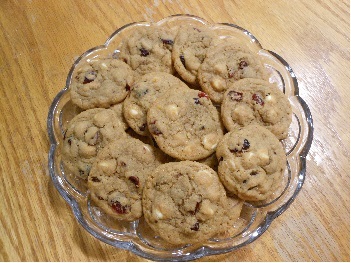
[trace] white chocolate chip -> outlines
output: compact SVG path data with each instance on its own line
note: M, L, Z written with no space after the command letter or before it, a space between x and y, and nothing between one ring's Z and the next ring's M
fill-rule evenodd
M214 66L214 71L217 73L222 74L226 74L227 72L227 67L225 63L219 63Z
M127 112L128 116L131 118L137 118L141 115L141 111L139 107L137 106L132 106Z
M153 210L153 217L156 219L163 219L164 215L156 208L154 209Z
M205 149L208 150L212 150L216 148L218 143L219 138L218 137L216 134L212 133L205 135L202 139L202 143Z
M245 104L240 104L235 107L235 108L232 115L234 121L242 125L251 121L255 119L252 109L247 105Z
M226 89L226 84L225 80L219 77L215 77L210 80L210 84L215 91L222 91Z
M92 146L90 146L86 143L80 143L79 146L79 154L83 157L91 158L90 157L96 156L96 147Z
M208 187L213 184L214 178L213 174L210 171L206 170L201 170L194 175L194 180L198 185L202 185L203 186Z
M261 165L266 165L268 164L270 159L269 157L268 150L262 148L257 151L257 155L260 160Z
M105 160L98 162L98 167L107 175L111 175L115 172L117 164L116 160L114 159L108 159L110 160Z
M178 106L174 104L169 104L171 105L166 106L165 110L167 117L171 119L171 120L175 120L178 119L179 115L179 110Z
M269 95L265 97L265 101L268 102L275 102L275 97L271 95Z
M199 212L205 215L210 216L214 215L215 211L212 206L210 202L208 200L204 200L200 208Z
M101 128L105 126L107 123L111 122L112 115L113 111L111 110L103 110L94 115L93 120L94 125Z

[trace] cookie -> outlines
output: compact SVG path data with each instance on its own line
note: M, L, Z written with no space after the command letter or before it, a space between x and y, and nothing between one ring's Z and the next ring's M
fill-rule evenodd
M133 34L126 39L122 44L120 51L119 58L131 66L131 68L141 75L152 72L165 72L173 74L174 70L171 55L175 36L175 32L156 26L146 26L144 27L138 27L133 30Z
M227 206L227 197L223 186L220 182L216 172L207 166L196 162L188 161L183 161L164 164L157 167L147 180L143 194L143 210L145 219L149 226L160 236L168 242L176 245L202 242L223 231L226 225L224 218Z
M177 90L181 88L188 89L187 85L179 79L168 73L162 72L153 72L144 75L136 82L134 84L131 88L130 94L127 97L123 103L123 110L125 118L131 128L137 133L144 136L150 135L147 126L147 119L146 121L147 112L152 103L161 95L169 90Z
M161 162L155 148L136 139L130 138L118 140L110 144L100 151L91 169L88 179L88 188L90 192L91 200L107 214L117 219L129 221L134 221L142 216L142 206L141 201L145 180L150 174Z
M199 68L198 75L199 83L203 91L207 93L213 102L217 103L221 103L224 93L229 87L233 83L240 79L247 78L268 79L268 72L265 68L258 55L251 52L249 49L234 43L226 42L212 47L207 50L206 58Z
M275 85L263 80L247 78L240 80L235 83L225 92L221 107L221 115L224 125L229 131L252 124L258 124L263 126L269 130L279 139L284 139L288 136L288 131L292 118L292 111L290 103L286 96Z
M83 109L88 109L100 107L101 108L108 108L112 105L123 101L127 95L134 80L134 74L129 65L117 59L99 59L97 60L93 60L84 64L80 67L72 80L72 83L70 87L70 93L72 102Z
M114 140L128 137L118 116L113 110L109 109L96 108L84 111L73 118L69 123L66 131L64 137L62 149L62 157L65 173L70 173L81 178L86 179L90 172L91 167L99 151Z
M219 117L218 112L205 92L189 89L183 89L176 91L169 91L154 101L147 114L147 122L149 131L162 151L175 158L182 160L197 160L205 158L215 152L218 142L223 137L223 132Z
M281 184L286 165L286 157L282 146L277 138L270 131L263 127L255 124L236 129L226 134L218 145L216 154L219 161L218 174L225 188L231 193L236 195L243 200L254 201L259 201L267 199Z
M190 25L184 25L179 28L178 33L175 38L172 53L172 57L175 69L184 81L194 85L198 84L197 78L198 70L200 66L203 62L205 58L207 49L211 46L216 36L214 32L203 26L197 25L196 26Z

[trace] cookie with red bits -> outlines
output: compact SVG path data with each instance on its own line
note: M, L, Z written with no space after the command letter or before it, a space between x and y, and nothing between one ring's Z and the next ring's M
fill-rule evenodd
M159 154L157 149L136 139L128 137L122 140L118 140L110 144L102 150L101 150L92 166L88 179L88 188L90 192L91 199L95 205L101 208L103 212L114 218L129 221L134 221L142 216L142 206L141 201L142 193L146 179L157 166L161 164L162 158Z
M199 69L198 76L199 83L203 91L207 93L213 102L219 104L221 103L225 92L230 86L233 83L241 79L246 78L268 79L268 72L263 63L258 55L252 52L246 47L227 41L212 47L207 50L206 57Z
M279 140L284 139L287 137L290 124L292 120L292 111L290 103L288 99L281 90L279 90L277 86L267 81L256 79L247 78L235 82L224 94L221 109L221 117L226 128L229 131L252 124L258 124L270 130Z
M72 102L76 105L83 109L100 108L108 108L111 106L124 100L128 93L131 85L133 84L135 78L135 74L129 65L117 59L95 59L93 60L82 64L77 70L70 86L70 93Z
M228 206L226 192L215 171L210 168L206 165L190 161L180 161L161 165L156 168L147 180L144 188L143 197L143 208L145 220L148 224L156 233L169 243L178 245L203 242L217 234L224 231L227 226L227 220Z
M236 195L243 200L254 201L260 201L265 200L273 194L281 185L286 166L286 158L284 150L279 140L268 129L256 124L235 129L225 135L218 145L216 154L219 161L218 172L219 177L227 190L231 193Z
M134 83L134 84L131 88L130 93L124 101L123 104L123 110L124 116L126 120L129 125L134 131L140 135L145 136L150 135L147 125L147 112L150 107L155 100L163 94L169 90L188 89L188 86L178 78L168 73L162 72L153 72L144 75Z
M189 89L183 89L176 91L169 91L154 101L147 114L147 119L148 129L162 151L171 156L180 160L199 160L207 157L215 152L218 142L223 136L223 130L218 112L212 103L207 94L201 91Z
M135 71L140 75L152 72L164 72L172 74L174 73L174 69L171 56L172 48L173 50L174 39L176 32L154 25L149 26L137 27L130 36L126 37L120 48L119 58L128 64Z
M62 148L62 160L65 172L66 173L84 179L88 177L92 165L99 151L113 141L120 138L126 138L127 135L124 129L124 126L116 112L110 109L96 108L81 112L70 121L64 136Z

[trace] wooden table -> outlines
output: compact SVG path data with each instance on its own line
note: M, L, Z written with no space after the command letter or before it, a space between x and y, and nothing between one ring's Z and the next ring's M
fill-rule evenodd
M230 253L201 259L212 261L350 261L350 219L349 120L350 76L349 29L349 1L344 0L274 1L239 0L233 1L181 1L177 0L131 1L106 1L2 0L0 11L0 171L1 175L0 192L0 261L141 261L145 260L127 251L114 248L94 238L78 224L69 207L53 186L49 178L47 166L49 146L46 123L48 109L55 95L64 87L67 73L76 57L89 48L102 44L115 29L133 21L157 21L172 14L187 13L199 16L211 22L225 22L234 23L249 30L259 39L264 48L274 51L282 56L293 68L299 83L301 95L310 107L314 122L314 140L307 159L307 176L302 190L288 211L275 220L267 232L252 244Z

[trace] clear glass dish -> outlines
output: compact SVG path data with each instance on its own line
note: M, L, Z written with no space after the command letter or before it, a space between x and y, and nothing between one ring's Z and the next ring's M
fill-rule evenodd
M49 162L49 172L52 182L58 191L71 207L78 222L91 234L100 240L117 248L125 249L147 259L163 261L180 261L191 260L206 256L230 252L254 241L266 231L274 219L285 211L297 196L303 184L306 170L306 156L310 148L313 138L313 123L311 114L307 105L299 95L298 84L294 72L285 60L278 55L271 51L263 49L258 40L248 31L236 25L227 23L211 24L201 18L189 15L175 15L163 19L155 24L161 27L176 28L185 23L206 25L220 34L221 38L232 38L246 44L263 59L266 67L271 72L270 81L276 82L289 99L293 110L293 120L289 130L289 137L281 142L287 154L287 167L282 185L272 198L264 203L245 203L239 219L226 233L213 238L202 244L196 244L179 247L168 244L153 233L142 218L133 222L127 222L112 220L90 202L89 194L86 189L85 182L64 173L61 163L61 147L66 126L69 120L79 113L79 109L72 104L70 100L69 90L72 77L81 62L100 57L117 57L119 52L118 48L123 40L127 36L137 27L150 26L148 22L138 22L125 25L114 32L103 45L92 48L81 55L75 62L69 72L65 88L60 91L54 99L50 108L47 122L50 141Z

